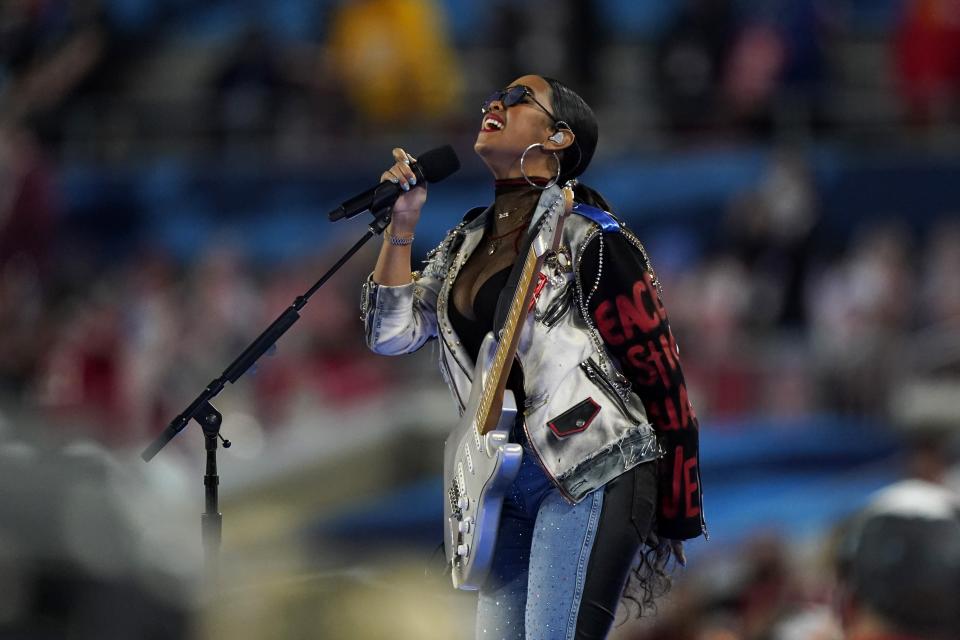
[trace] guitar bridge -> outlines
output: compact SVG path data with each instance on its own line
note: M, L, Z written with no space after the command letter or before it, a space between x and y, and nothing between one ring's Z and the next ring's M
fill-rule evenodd
M459 502L460 492L456 484L457 483L452 483L448 491L448 498L450 505L452 515L458 520L462 519L462 511L459 506Z

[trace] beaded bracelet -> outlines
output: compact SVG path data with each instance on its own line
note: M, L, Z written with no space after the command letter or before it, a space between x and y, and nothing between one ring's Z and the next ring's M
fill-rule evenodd
M384 233L390 245L397 246L406 246L412 244L414 239L414 235L412 234L407 238L394 235L385 229Z

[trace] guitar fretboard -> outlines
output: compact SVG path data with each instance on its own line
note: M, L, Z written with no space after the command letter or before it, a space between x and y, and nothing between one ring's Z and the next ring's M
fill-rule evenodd
M532 246L526 256L517 287L512 300L491 367L491 373L485 381L478 411L477 427L481 436L497 425L488 425L494 401L504 386L516 351L517 344L516 335L518 328L525 317L526 301L531 291L531 284L539 262Z

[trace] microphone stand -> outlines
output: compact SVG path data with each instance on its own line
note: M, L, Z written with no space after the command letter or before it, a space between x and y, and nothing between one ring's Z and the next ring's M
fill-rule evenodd
M312 295L366 243L375 235L381 235L391 220L390 215L396 196L390 197L384 188L384 197L375 198L370 209L374 219L368 226L368 231L305 293L296 297L292 304L282 313L215 379L179 414L141 454L143 461L148 462L193 420L200 425L204 433L206 457L206 469L204 477L205 499L205 510L201 517L201 527L204 556L205 577L209 586L216 587L219 577L219 553L222 535L222 516L219 512L218 497L219 478L217 472L216 454L218 437L222 440L224 448L229 448L232 444L219 433L223 415L209 402L220 393L227 383L235 383L261 356L272 348L276 342L300 317L299 311L306 305Z

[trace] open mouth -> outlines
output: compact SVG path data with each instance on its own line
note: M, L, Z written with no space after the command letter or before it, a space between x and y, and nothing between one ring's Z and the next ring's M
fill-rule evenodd
M482 121L481 132L488 132L501 131L505 125L504 121L498 117L493 115L486 115Z

